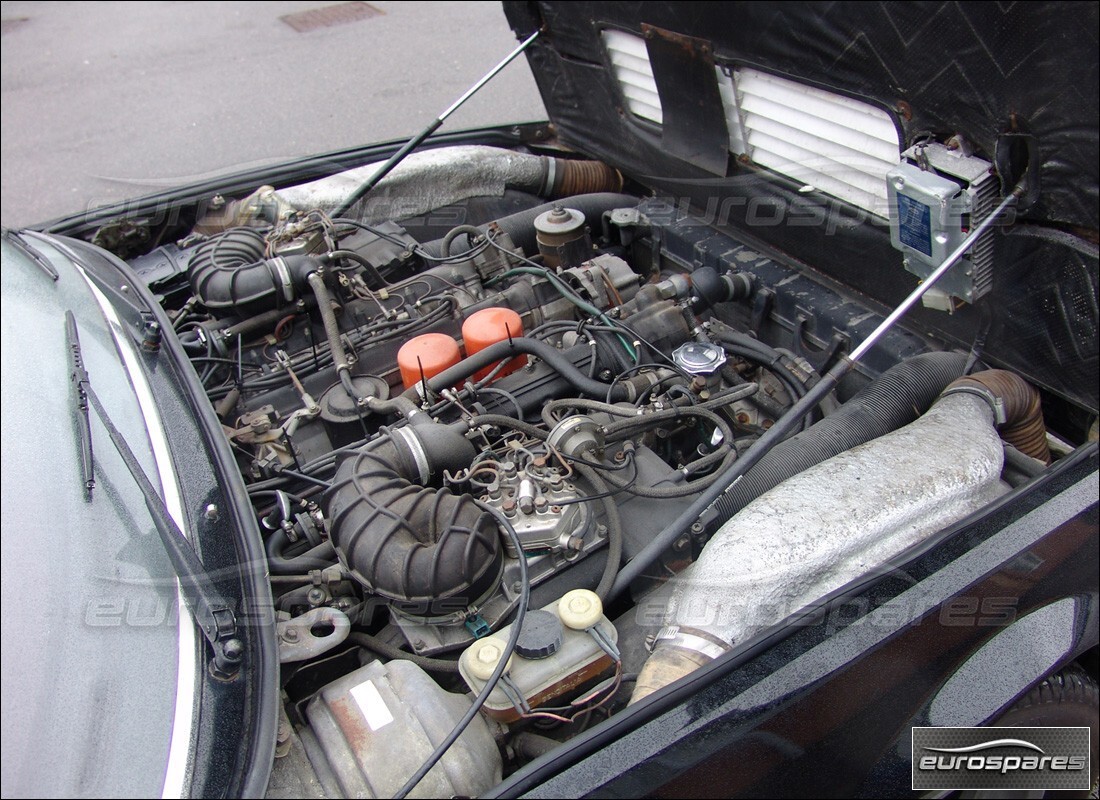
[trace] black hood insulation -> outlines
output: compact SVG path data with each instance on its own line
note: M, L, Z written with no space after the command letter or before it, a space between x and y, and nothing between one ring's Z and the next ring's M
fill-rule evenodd
M725 133L723 116L715 114L714 68L748 66L877 105L893 117L905 148L927 136L943 141L958 134L974 146L976 154L996 165L1006 192L1027 165L1029 191L1010 236L995 233L993 291L974 306L951 315L918 307L904 324L962 348L985 338L984 361L1019 373L1072 402L1097 410L1100 390L1097 221L1100 217L1099 82L1095 33L1100 25L1097 3L810 3L504 2L507 17L520 39L541 27L544 33L526 52L556 134L569 145L645 183L675 208L729 209L728 226L892 308L914 288L918 279L904 270L884 221L838 201L825 204L821 225L805 225L805 218L754 223L745 208L792 209L815 201L800 192L797 183L729 154L724 164L713 156ZM633 116L626 108L600 36L608 28L645 38L665 119L659 126ZM659 45L681 41L679 50Z

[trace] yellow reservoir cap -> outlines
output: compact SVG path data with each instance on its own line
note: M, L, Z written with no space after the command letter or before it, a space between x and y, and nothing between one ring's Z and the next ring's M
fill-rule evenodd
M564 625L571 629L578 630L585 630L594 626L601 618L603 614L602 602L595 592L584 589L578 589L567 592L558 602L558 614Z

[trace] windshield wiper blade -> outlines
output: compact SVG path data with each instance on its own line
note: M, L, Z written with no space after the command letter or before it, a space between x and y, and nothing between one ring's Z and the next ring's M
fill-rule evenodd
M52 281L59 281L59 274L56 268L50 263L48 259L32 246L21 236L17 232L10 230L4 230L3 235L10 241L24 252L38 268L42 270Z
M88 374L84 367L75 318L71 310L66 312L66 339L73 365L73 369L69 376L72 389L72 401L78 413L78 431L80 450L81 472L85 493L85 500L90 502L95 484L94 475L94 465L87 393L88 383Z
M75 318L71 311L66 311L66 330L75 365L74 380L85 400L84 415L86 423L88 405L93 409L108 434L110 440L142 493L147 508L178 578L184 600L214 651L213 673L219 678L230 679L238 675L243 658L244 646L238 635L237 621L231 606L210 583L206 569L175 521L123 435L116 427L94 391L83 363ZM87 439L89 458L91 437L89 428Z

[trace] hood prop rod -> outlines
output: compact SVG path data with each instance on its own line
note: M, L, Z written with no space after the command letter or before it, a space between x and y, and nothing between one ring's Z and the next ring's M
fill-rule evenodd
M408 155L419 146L442 125L444 121L526 49L539 35L541 31L536 30L501 61L467 90L422 131L411 138L362 184L332 212L332 216L341 217L368 193Z

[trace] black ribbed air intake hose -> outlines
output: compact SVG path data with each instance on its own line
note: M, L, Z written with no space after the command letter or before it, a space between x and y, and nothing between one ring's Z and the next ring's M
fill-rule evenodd
M326 493L331 541L353 576L375 593L393 601L400 609L417 616L442 616L461 611L482 599L498 582L503 558L496 521L467 495L456 495L446 488L429 488L424 485L446 470L453 472L472 463L477 451L456 429L429 421L425 415L424 422L394 429L344 460L338 468L332 486Z
M928 353L909 358L886 371L833 413L801 433L777 445L716 501L718 525L725 522L750 502L778 484L816 464L913 422L930 407L947 386L962 375L967 360L965 355L954 353Z
M228 312L243 316L261 312L288 303L304 285L308 274L317 268L316 261L306 256L292 256L264 259L265 242L261 234L249 228L234 228L210 239L197 247L188 264L188 275L192 290L201 303L215 313Z

